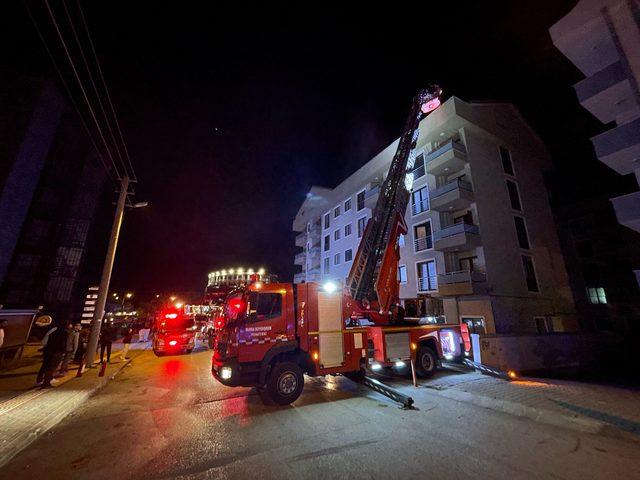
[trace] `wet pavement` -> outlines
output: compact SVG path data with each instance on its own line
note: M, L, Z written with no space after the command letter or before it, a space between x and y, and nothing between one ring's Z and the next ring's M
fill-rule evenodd
M441 396L438 390L427 388L414 389L417 411L402 410L386 398L344 378L308 379L303 396L291 407L264 406L254 389L223 387L210 375L210 352L202 351L187 355L157 358L150 352L143 352L124 371L75 413L15 457L0 472L1 478L95 479L132 478L348 478L567 478L640 478L640 442L614 436L598 435L557 427L471 405ZM439 374L432 385L456 383L456 374ZM394 382L400 384L409 389L409 379Z

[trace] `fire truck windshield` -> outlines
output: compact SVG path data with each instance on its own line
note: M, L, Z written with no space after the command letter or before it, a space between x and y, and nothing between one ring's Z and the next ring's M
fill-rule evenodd
M160 325L160 331L179 330L184 330L189 329L195 326L194 320L191 316L183 315L178 315L177 318L167 318L162 321Z

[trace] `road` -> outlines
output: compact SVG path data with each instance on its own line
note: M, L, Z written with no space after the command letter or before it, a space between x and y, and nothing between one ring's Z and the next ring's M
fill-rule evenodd
M253 389L223 387L211 378L209 351L180 356L157 358L149 351L141 353L118 377L79 410L18 455L0 471L0 478L95 479L233 478L404 479L411 478L580 479L640 478L640 442L568 430L450 400L427 388L413 390L418 410L404 411L385 398L343 378L309 379L302 397L291 407L264 406Z

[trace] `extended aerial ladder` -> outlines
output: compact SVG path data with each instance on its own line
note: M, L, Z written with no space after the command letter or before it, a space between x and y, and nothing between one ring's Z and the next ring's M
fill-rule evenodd
M413 169L415 161L415 148L419 133L419 122L429 113L439 107L442 91L436 84L418 92L413 100L410 112L386 178L381 185L379 196L371 218L367 224L346 283L347 292L361 312L366 310L375 323L389 323L391 306L399 298L399 286L397 278L397 271L399 258L398 237L407 233L407 227L404 217L410 196L413 180ZM378 307L373 309L365 306Z

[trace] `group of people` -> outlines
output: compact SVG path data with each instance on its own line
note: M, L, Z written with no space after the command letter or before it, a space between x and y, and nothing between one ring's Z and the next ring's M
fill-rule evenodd
M36 384L44 388L50 388L56 377L61 377L67 374L69 369L69 363L74 359L80 343L81 325L68 322L59 322L46 333L42 341L42 348L43 358L42 365L37 375ZM100 349L100 363L104 361L105 352L107 362L111 362L111 355L112 343L118 338L118 329L109 322L102 326L99 339ZM133 333L132 329L128 328L124 331L123 342L124 347L120 355L123 360L129 360L128 353L132 339Z

